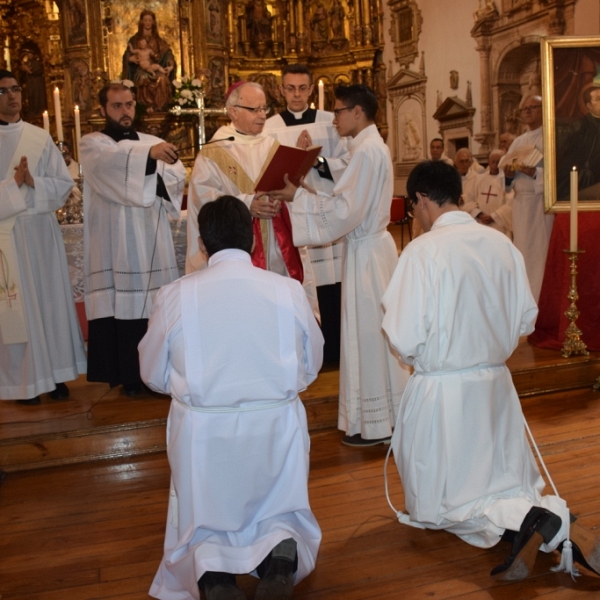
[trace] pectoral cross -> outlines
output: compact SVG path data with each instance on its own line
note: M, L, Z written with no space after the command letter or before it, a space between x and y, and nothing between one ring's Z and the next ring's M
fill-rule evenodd
M202 94L197 100L197 108L182 108L179 106L172 107L169 112L175 115L187 115L189 114L198 116L198 144L200 146L206 142L205 121L205 116L213 116L226 115L227 113L225 108L217 109L205 108L204 101L204 95Z
M496 197L499 195L495 194L492 194L491 191L492 187L490 184L488 191L486 192L482 192L481 195L486 196L486 205L489 201L489 197L492 196Z

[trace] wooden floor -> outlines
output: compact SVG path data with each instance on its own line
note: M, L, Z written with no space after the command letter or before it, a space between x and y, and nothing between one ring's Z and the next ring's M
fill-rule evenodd
M125 600L144 599L161 557L169 484L169 468L163 452L135 458L8 473L0 486L0 589L1 600ZM564 574L550 573L549 568L557 562L557 555L540 555L531 578L516 584L495 584L488 575L491 568L502 561L508 548L503 542L490 551L470 547L449 533L417 530L398 524L386 502L383 487L384 447L357 450L341 446L337 430L312 433L310 492L312 506L324 535L315 571L296 587L295 599L328 600L451 598L514 600L543 597L548 600L600 598L600 578L585 571L575 582ZM600 531L600 395L589 388L523 399L524 411L562 496L583 525ZM391 495L396 508L403 508L403 493L393 465L388 465ZM257 583L248 575L239 580L249 599Z

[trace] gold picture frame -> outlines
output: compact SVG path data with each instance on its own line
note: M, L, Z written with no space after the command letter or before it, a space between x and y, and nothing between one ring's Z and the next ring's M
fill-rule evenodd
M593 105L585 100L585 93L596 87L600 90L600 37L565 36L542 38L541 46L543 97L544 172L545 211L556 213L569 211L569 190L568 177L574 165L579 168L579 211L600 211L600 168L591 167L591 159L600 156L600 132L596 136L590 122L593 116L589 107Z

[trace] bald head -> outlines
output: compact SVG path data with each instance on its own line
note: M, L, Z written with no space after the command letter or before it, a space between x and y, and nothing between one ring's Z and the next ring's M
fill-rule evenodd
M466 175L473 161L471 153L467 148L462 148L457 151L454 160L454 164L461 176Z

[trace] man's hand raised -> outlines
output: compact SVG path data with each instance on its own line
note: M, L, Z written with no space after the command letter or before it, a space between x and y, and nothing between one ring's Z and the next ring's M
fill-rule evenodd
M174 164L178 159L178 154L176 146L168 142L161 142L151 147L150 152L150 157L155 160L161 160L168 164Z

